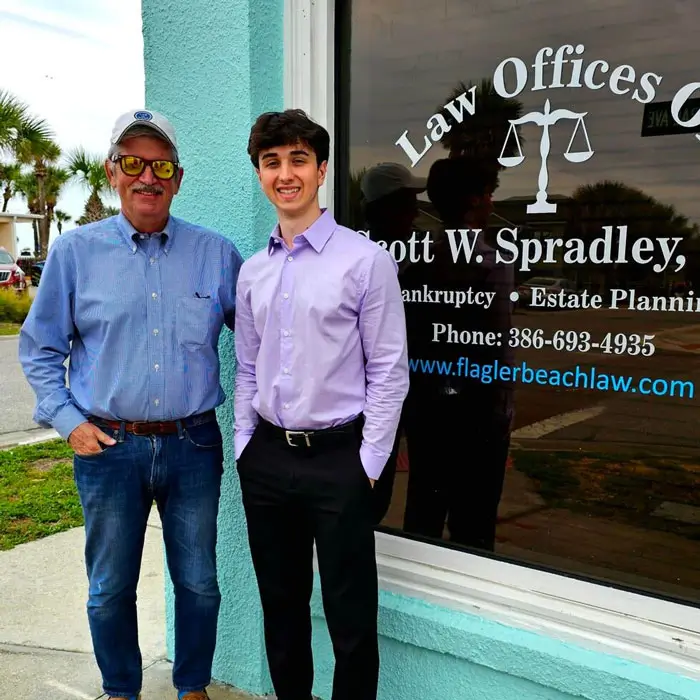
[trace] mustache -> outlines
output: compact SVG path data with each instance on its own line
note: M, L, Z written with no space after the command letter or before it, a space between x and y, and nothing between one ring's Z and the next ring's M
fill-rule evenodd
M156 195L163 194L165 190L161 187L156 185L140 185L132 188L132 192L136 193L151 194Z

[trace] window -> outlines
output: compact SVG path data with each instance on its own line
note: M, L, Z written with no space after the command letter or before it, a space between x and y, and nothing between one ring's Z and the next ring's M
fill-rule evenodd
M354 0L336 5L336 218L389 248L399 264L409 333L412 385L394 455L377 488L379 529L394 535L639 592L692 606L700 603L700 300L700 201L695 194L700 132L700 50L693 38L700 12L692 3L585 0L574 5L548 0L443 0Z

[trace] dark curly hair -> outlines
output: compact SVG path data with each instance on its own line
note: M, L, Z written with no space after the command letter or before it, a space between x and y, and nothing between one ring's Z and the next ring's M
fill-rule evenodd
M259 116L251 129L247 151L255 168L259 168L259 156L261 151L281 146L290 146L300 143L304 144L314 151L318 166L329 159L330 147L330 136L326 129L309 118L303 110L297 109L290 109L280 112L268 112Z

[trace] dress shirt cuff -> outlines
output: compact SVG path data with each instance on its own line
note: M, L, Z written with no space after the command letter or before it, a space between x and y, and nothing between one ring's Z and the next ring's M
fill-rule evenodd
M381 474L389 457L379 452L366 442L363 442L360 449L360 458L364 469L369 479L377 480Z
M67 440L72 432L81 424L86 422L86 418L78 409L74 404L67 404L58 411L52 423L53 427L63 439Z
M252 436L252 433L242 433L242 432L235 435L234 440L235 456L235 460L238 461L245 448L249 442Z

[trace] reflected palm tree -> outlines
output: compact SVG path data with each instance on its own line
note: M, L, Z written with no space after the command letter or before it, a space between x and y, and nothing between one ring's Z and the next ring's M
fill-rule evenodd
M475 106L474 115L465 112L463 121L458 123L454 116L443 106L438 110L451 128L439 141L449 153L449 157L468 157L482 167L495 168L498 172L505 168L498 163L498 157L519 155L518 145L523 143L520 126L516 126L509 138L510 121L522 116L523 104L515 98L504 98L496 92L492 80L485 77L478 84L459 82L443 104L451 102L464 93L468 94L475 87L474 96Z

